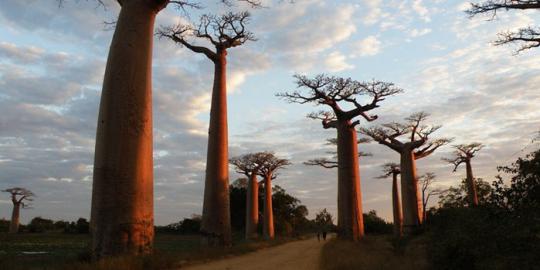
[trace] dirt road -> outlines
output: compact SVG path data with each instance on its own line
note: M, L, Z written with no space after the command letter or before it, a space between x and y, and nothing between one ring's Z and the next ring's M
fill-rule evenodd
M324 241L319 242L313 238L307 240L297 241L274 247L264 249L251 253L231 258L221 260L204 264L197 265L181 269L194 270L281 270L319 270L319 260Z

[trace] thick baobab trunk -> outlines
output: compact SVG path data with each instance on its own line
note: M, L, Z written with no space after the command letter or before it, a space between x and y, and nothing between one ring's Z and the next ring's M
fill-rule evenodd
M19 228L19 224L20 208L21 203L14 203L13 206L12 215L9 229L9 233L17 233Z
M259 219L258 194L258 184L257 175L254 173L252 173L248 182L246 204L247 202L246 211L246 236L245 234L246 239L254 239L258 237L257 231Z
M357 138L356 131L351 125L350 121L340 121L337 128L338 150L338 236L343 239L350 239L354 241L361 239L364 235L364 230L361 193L359 168Z
M264 216L263 231L265 239L274 239L274 222L273 218L272 197L272 191L271 176L266 176L264 182L265 180L265 195Z
M412 232L422 224L422 204L419 193L418 186L418 181L415 163L414 153L410 150L404 150L401 154L401 161L400 165L401 173L401 189L403 213L403 228L404 232L408 233Z
M123 0L110 49L105 72L98 119L95 151L91 215L92 249L95 258L123 254L138 254L151 252L154 233L153 220L153 171L151 71L154 21L157 14L165 5L167 1L131 0Z
M201 227L201 232L206 239L202 241L209 245L229 246L232 244L231 233L229 197L228 160L228 138L227 115L226 76L226 50L218 50L218 58L215 62L215 70L211 106L207 158L202 222Z
M471 161L469 160L465 162L466 164L466 176L469 194L469 199L472 206L474 207L478 206L478 202L477 191L475 182L472 170Z
M394 234L398 237L402 237L403 233L403 218L401 204L399 194L397 179L397 174L393 174L392 191L393 216L394 228Z

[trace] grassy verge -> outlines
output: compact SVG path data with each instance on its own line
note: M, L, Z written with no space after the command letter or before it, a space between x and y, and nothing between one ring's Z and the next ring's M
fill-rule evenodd
M321 257L321 269L326 270L371 269L378 269L382 270L389 269L396 270L394 269L406 270L410 269L419 270L429 269L425 253L425 247L424 240L420 238L405 240L399 243L400 248L396 249L392 243L393 239L389 236L367 236L365 239L357 243L343 240L333 239L324 246Z
M175 269L183 266L238 255L295 240L297 238L282 238L271 241L263 241L247 242L237 238L234 246L229 248L208 248L200 246L200 237L196 235L157 234L155 240L155 253L149 256L129 257L122 257L104 260L97 263L90 263L88 250L91 238L87 235L72 235L60 233L45 233L43 234L20 234L14 235L0 234L0 269L18 270L23 269L38 269L95 270L118 270L127 269L131 270L164 269Z

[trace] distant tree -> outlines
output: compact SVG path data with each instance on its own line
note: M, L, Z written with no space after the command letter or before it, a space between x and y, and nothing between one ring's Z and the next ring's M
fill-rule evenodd
M21 206L23 209L31 207L31 203L36 195L29 190L25 188L17 187L13 187L15 188L11 188L3 190L2 191L10 194L13 206L12 215L10 226L9 233L17 233L19 229L19 224L20 210Z
M510 185L506 185L502 177L498 175L498 180L494 182L493 189L491 196L491 202L500 207L506 209L519 216L527 220L532 224L540 224L540 149L518 160L509 166L501 166L497 168L501 173L511 174Z
M478 206L478 198L477 194L476 185L474 182L474 178L472 168L471 161L477 152L483 148L483 145L480 143L473 143L469 144L462 144L453 146L455 149L453 158L444 158L442 159L454 165L454 171L455 173L460 164L465 163L466 167L466 175L470 205L475 207Z
M395 163L387 163L383 165L383 173L385 173L377 178L382 179L387 179L391 174L392 178L392 200L393 214L394 234L398 237L403 237L403 217L401 203L399 195L399 191L398 186L397 177L400 173L400 166Z
M431 197L434 196L442 194L445 191L443 191L439 189L433 189L432 186L435 181L436 177L435 173L431 172L427 172L419 177L419 183L421 188L422 198L422 213L424 221L426 221L427 217L427 206Z
M332 229L333 225L333 219L332 215L328 212L326 208L323 208L325 209L319 211L316 215L315 218L315 222L317 225L319 230L324 230L328 231Z
M246 227L246 210L248 206L246 202L247 198L246 194L248 189L248 182L246 178L238 178L229 186L230 208L231 224L232 228L236 231L243 231ZM258 215L258 208L257 213Z
M471 7L466 12L472 17L473 17L479 14L490 14L492 18L496 17L497 11L502 10L506 11L511 10L524 10L533 9L540 10L540 1L536 0L488 0L478 3L471 3ZM540 46L540 29L537 27L528 26L528 27L518 29L517 31L506 31L499 34L499 39L494 42L495 45L500 45L517 42L522 43L521 47L517 51L518 53L522 51Z
M245 201L246 203L245 208L246 218L245 216L246 239L250 239L257 238L258 236L257 230L259 222L259 208L258 204L259 196L258 197L259 183L257 177L257 172L264 163L266 158L271 156L266 152L260 152L258 153L251 153L232 158L228 161L234 166L237 173L242 174L247 177L247 189ZM232 209L231 214L235 213Z
M400 154L401 189L404 224L404 230L409 231L419 227L423 222L423 209L418 186L418 180L416 168L416 160L429 156L438 148L452 141L446 138L436 139L430 139L431 135L441 127L439 126L429 126L424 123L430 115L424 112L417 112L404 119L406 121L402 123L395 122L384 124L378 127L365 128L361 128L360 132L369 136L379 143L386 146ZM405 140L399 140L398 137L407 136Z
M264 197L265 201L264 206L264 213L263 234L266 239L273 239L275 235L274 228L273 206L272 195L272 180L277 177L277 170L281 169L291 164L288 159L282 159L277 157L271 152L265 152L267 156L264 158L264 162L259 168L257 174L263 178L264 184L265 193Z
M170 39L196 53L203 54L214 63L214 81L212 95L207 153L205 188L203 206L203 218L201 230L209 245L228 246L232 245L228 191L228 143L226 78L227 60L227 50L241 45L246 42L255 40L253 34L245 29L251 15L247 12L229 13L221 16L203 15L197 28L193 28L191 25L181 24L170 27L165 27L159 30L159 35ZM187 40L190 36L210 43L215 50L202 46L198 46Z
M41 233L55 229L54 228L54 221L50 219L46 219L41 217L36 217L32 219L28 225L28 231L32 233Z
M290 102L302 104L311 103L328 106L331 111L322 111L307 115L311 119L321 120L324 129L335 128L337 131L338 193L338 237L355 241L362 238L364 234L364 225L362 211L362 200L360 183L358 141L355 127L361 122L357 118L361 117L368 121L377 120L377 115L369 115L368 112L380 106L381 102L387 97L402 92L402 89L395 87L394 84L380 81L361 82L346 78L333 77L322 74L311 79L301 75L295 75L297 87L305 89L306 92L295 91L288 93L281 93L277 95ZM369 101L363 104L357 99L367 97Z
M467 179L463 179L458 187L450 187L449 189L442 191L439 195L439 200L438 205L442 208L459 208L471 206L471 203L469 195L469 189ZM480 178L476 178L474 182L475 182L475 189L477 190L477 194L479 205L485 205L489 202L492 195L492 187L489 183L485 181Z
M368 234L388 234L392 233L393 229L393 225L389 224L385 220L378 216L376 211L374 210L370 210L367 214L363 212L364 220L365 220L366 232Z
M290 236L296 233L297 229L307 222L306 216L309 214L306 206L301 204L300 200L289 194L282 188L278 184L273 188L272 199L273 216L275 221L275 231L284 235Z

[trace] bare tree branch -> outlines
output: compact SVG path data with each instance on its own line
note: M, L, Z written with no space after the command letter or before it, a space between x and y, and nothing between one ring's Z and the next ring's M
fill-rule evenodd
M167 27L161 26L157 33L158 36L168 38L178 43L195 52L204 54L215 63L218 59L217 52L241 45L248 41L254 41L256 40L253 34L245 29L250 17L249 12L234 13L230 12L221 16L207 15L202 15L199 24L196 29L193 26L182 24ZM191 37L206 40L210 42L215 48L215 52L206 47L194 45L186 39Z
M350 78L342 78L320 74L312 78L301 75L295 75L297 88L307 89L307 92L294 91L290 92L279 93L276 95L292 103L297 103L301 104L310 103L314 103L318 105L327 105L332 109L333 115L330 115L328 112L311 114L307 117L322 120L324 128L335 127L328 125L331 120L341 120L348 121L360 116L369 121L375 120L378 116L366 114L367 112L378 107L378 104L388 96L394 95L403 91L402 89L396 87L391 83L382 82L378 81L364 82L355 81ZM365 104L360 103L357 99L360 97L370 97L371 101ZM341 103L353 105L353 109L346 111L340 105ZM352 126L358 125L359 121L357 120L351 123Z
M471 7L465 11L471 18L479 14L490 14L491 16L490 20L494 19L497 15L497 11L502 9L506 11L514 9L518 10L533 9L540 9L540 0L490 0L479 3L471 3ZM495 45L502 45L516 42L523 43L515 53L516 54L529 49L537 47L540 47L540 30L529 26L530 27L522 28L516 31L506 31L499 34L499 39L494 42Z
M415 159L423 158L431 154L440 147L447 144L453 139L443 138L432 140L429 139L430 135L439 129L441 126L429 126L422 123L428 118L429 114L422 112L416 112L405 118L405 122L401 123L393 122L369 128L360 128L359 132L372 138L379 143L384 145L392 149L397 152L400 152L408 145L414 149ZM402 141L398 140L398 138L405 135L409 135L409 139Z
M468 144L465 144L453 145L453 148L457 149L452 153L454 157L450 158L444 158L441 160L443 160L455 166L454 167L453 172L456 172L460 164L468 162L474 157L477 152L481 150L484 146L483 144L479 143L472 143Z
M385 179L393 175L396 175L401 173L400 169L400 165L396 163L387 163L383 165L383 175L376 177L379 179Z
M10 193L11 197L11 199L14 205L20 205L24 208L28 208L32 205L29 203L25 203L26 200L26 202L30 202L34 200L35 194L31 191L25 188L17 187L13 188L6 189L1 191L4 192Z

